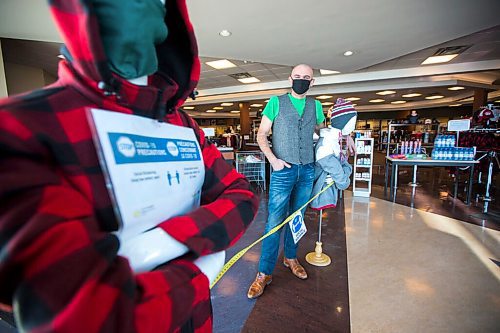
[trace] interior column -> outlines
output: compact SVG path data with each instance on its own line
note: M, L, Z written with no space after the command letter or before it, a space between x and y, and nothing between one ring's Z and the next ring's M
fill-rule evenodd
M488 90L486 89L475 89L474 92L473 111L474 112L478 110L483 106L487 106L488 96Z

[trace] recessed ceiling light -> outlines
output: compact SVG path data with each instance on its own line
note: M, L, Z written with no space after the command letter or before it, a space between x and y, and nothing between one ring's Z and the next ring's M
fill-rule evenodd
M368 101L371 103L380 103L386 101L383 99L373 99Z
M339 71L331 70L324 69L320 69L320 74L323 75L328 75L337 74L341 73Z
M246 78L242 78L237 80L240 81L240 82L245 84L254 83L260 82L261 81L257 78L253 77L250 77Z
M226 102L225 103L221 103L221 106L231 106L235 103Z
M362 98L356 97L348 97L350 98L346 98L345 100L350 101L357 101L361 99Z
M66 59L64 55L60 54L56 56L58 57L57 58L65 60L63 59Z
M328 99L334 97L330 95L320 95L322 96L317 96L316 99L323 100Z
M205 112L210 113L215 113L218 111L214 110L208 110Z
M408 94L402 95L403 98L409 98L422 96L422 94L420 93L412 93Z
M216 69L223 69L236 67L236 65L228 60L226 59L221 59L223 60L219 60L206 62L207 65L212 67Z
M224 108L222 107L216 106L218 107L213 107L213 109L217 110L221 110Z
M221 36L224 37L228 37L232 35L232 33L228 30L225 29L219 32L220 37Z
M230 113L240 113L240 111L238 110L234 110L230 111Z
M449 107L457 107L463 105L461 104L450 104Z
M384 90L386 91L381 91L376 93L376 94L384 96L385 95L389 95L397 93L395 92L397 91L388 90Z
M269 99L266 100L264 102L268 103L266 102L269 102Z
M460 86L457 86L453 87L449 87L448 90L454 91L463 90L466 88L461 86Z
M399 100L400 101L394 101L390 103L392 104L403 104L407 103L407 101Z
M329 106L335 104L332 102L325 102L321 103L323 106Z
M196 107L192 106L185 106L181 108L184 108L182 109L188 110L192 110Z
M440 95L433 95L425 97L425 99L431 100L444 98L444 96Z
M349 51L344 52L344 56L351 56L355 53L354 52L349 50Z
M259 103L255 104L251 104L250 107L260 107L264 105L262 104L257 104Z
M421 65L434 64L441 63L445 63L450 61L459 55L457 54L451 54L447 55L433 56L429 57L421 63Z

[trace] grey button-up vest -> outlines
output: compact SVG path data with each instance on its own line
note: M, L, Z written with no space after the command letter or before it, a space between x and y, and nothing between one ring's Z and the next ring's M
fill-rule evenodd
M273 153L280 159L292 164L308 164L314 162L313 135L316 124L316 104L314 98L306 97L305 109L301 118L287 94L278 96L279 104L279 111L277 116L273 123L272 134Z

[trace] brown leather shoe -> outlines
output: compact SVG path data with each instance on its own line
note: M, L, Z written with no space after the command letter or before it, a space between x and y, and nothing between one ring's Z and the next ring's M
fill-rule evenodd
M285 267L290 268L293 274L297 277L301 279L307 279L308 276L303 266L299 263L297 259L290 259L284 258L284 259L283 263Z
M248 291L247 296L248 298L253 299L258 297L262 295L264 291L264 288L272 282L272 275L266 275L260 272L258 272L256 277L254 281L251 285Z

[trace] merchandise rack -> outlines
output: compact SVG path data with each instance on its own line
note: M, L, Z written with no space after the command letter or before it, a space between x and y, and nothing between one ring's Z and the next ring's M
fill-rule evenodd
M369 197L371 193L372 181L373 156L374 144L374 138L356 138L355 141L356 153L354 159L353 182L353 196L364 197ZM366 183L367 186L359 186L360 183Z
M266 183L265 158L264 154L260 151L247 151L243 152L236 152L236 170L245 176L249 182L253 182L257 184L263 191L266 191Z

